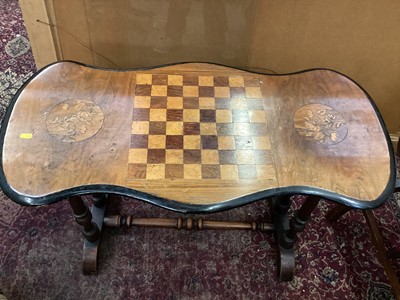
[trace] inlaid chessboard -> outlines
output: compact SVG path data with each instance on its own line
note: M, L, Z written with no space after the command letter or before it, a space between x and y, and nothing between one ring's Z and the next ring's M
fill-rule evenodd
M266 121L266 113L258 76L214 76L147 74L137 74L134 99L134 104L127 180L180 179L260 180L275 177L270 141Z
M212 64L194 63L179 64L143 70L115 71L92 68L71 62L58 62L35 74L15 97L2 126L2 153L0 183L3 191L20 204L37 205L55 202L70 195L107 192L133 196L170 209L186 211L214 211L244 204L262 197L308 191L353 207L372 208L388 198L394 183L394 160L383 123L370 99L359 86L343 75L327 70L312 70L284 76L272 76L252 73Z

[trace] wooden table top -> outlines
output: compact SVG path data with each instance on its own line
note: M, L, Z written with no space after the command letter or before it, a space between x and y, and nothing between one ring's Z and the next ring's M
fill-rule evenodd
M111 192L135 197L172 209L186 211L211 211L232 207L270 196L300 193L315 194L356 207L365 208L377 206L385 200L393 188L395 179L393 151L389 145L387 133L373 103L361 88L347 77L330 70L313 70L287 75L272 76L252 73L212 64L198 63L180 64L150 69L121 71L96 69L71 62L59 62L45 68L34 75L15 97L9 109L1 131L2 151L0 182L3 189L14 201L23 204L37 205L54 202L71 195L93 192Z

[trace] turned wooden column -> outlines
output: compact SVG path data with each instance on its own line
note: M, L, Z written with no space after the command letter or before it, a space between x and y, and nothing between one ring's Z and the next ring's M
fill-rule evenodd
M287 196L283 197L275 198L273 202L273 208L275 213L282 216L287 214L291 204L291 201L290 196Z
M259 222L249 222L227 221L220 221L199 219L187 218L135 218L131 215L107 215L104 219L104 226L111 227L118 227L125 226L129 228L133 226L136 227L145 227L168 228L174 228L179 230L183 229L192 230L248 230L265 232L268 231L273 231L275 228L274 224Z
M290 228L284 232L279 241L280 245L284 248L289 249L293 248L296 241L298 237L298 233L302 232L307 224L310 220L311 213L318 204L321 197L315 196L308 196L303 204L294 214L290 221Z
M93 242L97 241L99 239L100 233L98 226L92 221L92 215L89 209L80 196L75 196L68 199L68 200L73 212L76 222L83 227L82 231L84 236L88 241Z
M99 208L104 206L105 204L106 206L107 199L107 195L103 193L99 194L92 194L91 197L92 202L94 206Z
M273 217L276 228L276 236L278 241L280 241L284 235L287 230L289 230L288 211L291 204L291 200L289 195L284 196L273 198ZM295 267L294 248L284 248L278 244L279 279L282 281L289 281L293 279Z

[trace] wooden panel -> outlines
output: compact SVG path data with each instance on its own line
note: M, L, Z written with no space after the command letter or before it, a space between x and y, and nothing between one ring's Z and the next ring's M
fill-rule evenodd
M53 0L55 4L58 25L72 33L75 37L94 50L92 58L87 56L90 52L63 31L59 30L61 39L64 58L102 66L117 68L144 67L182 61L207 61L223 63L233 65L245 65L247 55L256 0L236 2L224 0L218 1L206 0L202 1L186 0L179 0L159 1L155 0L141 1L134 0L126 1L89 0L83 1L71 1Z
M44 24L36 22L37 20L41 20L49 24L49 16L48 18L49 11L44 0L39 1L29 0L18 0L23 14L24 21L32 48L33 54L35 58L35 62L38 69L46 65L58 60L58 58L53 35L51 28Z
M95 64L93 56L91 36L88 24L87 14L85 1L77 0L64 1L62 0L50 0L53 4L55 15L55 25L59 26L56 29L58 34L61 51L61 55L60 59L77 61L91 64Z
M285 73L312 68L330 68L341 72L351 77L363 86L376 102L391 133L400 132L400 107L397 103L400 95L400 87L398 83L400 76L399 59L400 45L398 41L400 37L400 2L387 0L377 2L372 0L354 1L341 0L337 1L328 1L312 0L305 3L293 0L283 1L258 1L258 6L252 38L252 43L248 63L248 67L269 68L279 73Z
M400 130L400 107L396 104L400 94L400 86L396 83L400 75L398 54L400 46L399 2L386 0L381 2L371 0L355 1L309 1L305 4L294 0L274 1L255 0L241 1L195 1L191 0L147 1L134 0L126 1L109 1L101 0L71 1L49 0L54 2L56 23L64 29L59 29L61 52L58 59L69 59L102 66L125 68L132 67L150 66L179 61L209 61L247 68L284 73L317 67L326 67L343 72L362 84L375 100L391 133L398 134ZM44 0L39 0L35 6L28 6L21 0L24 16L38 67L55 60L49 30L45 25L36 23L36 13L45 8ZM39 19L47 19L41 11ZM93 50L86 48L78 40Z
M83 185L104 184L126 187L183 203L196 204L215 204L264 190L301 186L320 189L362 201L375 200L383 193L390 179L390 159L386 139L373 108L363 92L352 82L339 74L329 71L315 71L289 76L271 76L259 75L208 64L185 64L150 70L117 72L92 69L71 63L59 63L48 68L33 79L20 95L11 115L5 137L3 153L3 169L8 182L19 194L37 197Z

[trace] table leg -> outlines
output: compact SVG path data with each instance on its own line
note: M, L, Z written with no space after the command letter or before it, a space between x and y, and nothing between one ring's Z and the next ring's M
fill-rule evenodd
M338 219L346 213L351 210L351 207L347 206L344 205L339 203L335 203L335 207L330 211L328 213L326 216L326 219L331 222L337 221Z
M273 219L275 223L277 242L283 238L285 231L289 230L288 211L291 203L290 196L284 196L286 197L273 198L272 202L273 208ZM279 279L282 281L290 281L293 277L295 265L294 254L294 248L285 248L279 245L279 242L278 243L278 251L279 259L278 257L279 267L278 266L279 274Z
M390 258L397 258L394 256L400 257L399 253L394 252L390 253L386 250L384 241L378 225L374 216L372 210L363 210L364 216L368 225L371 236L372 241L377 250L378 254L378 259L382 265L384 269L389 281L396 299L400 299L400 284L396 272L393 268ZM341 204L335 204L335 207L326 215L326 219L332 222L336 221L344 214L352 208L345 206Z
M295 212L288 226L287 215L287 211L290 205L290 197L286 196L276 201L274 206L275 216L277 219L277 232L279 245L280 261L280 271L279 278L283 281L289 281L293 279L295 266L294 255L294 246L299 233L303 231L307 223L309 222L311 214L314 209L318 204L320 198L316 196L308 196L302 206Z
M68 199L71 207L73 211L74 217L77 223L83 227L83 234L86 240L93 242L99 239L99 230L96 224L92 220L92 215L89 209L80 196L75 196Z
M92 195L93 207L91 212L80 196L77 196L69 198L69 202L73 211L75 219L83 228L83 233L85 238L83 252L83 274L93 274L97 272L97 262L98 250L100 243L100 236L103 225L103 221L106 208L106 195L102 194L96 194Z

